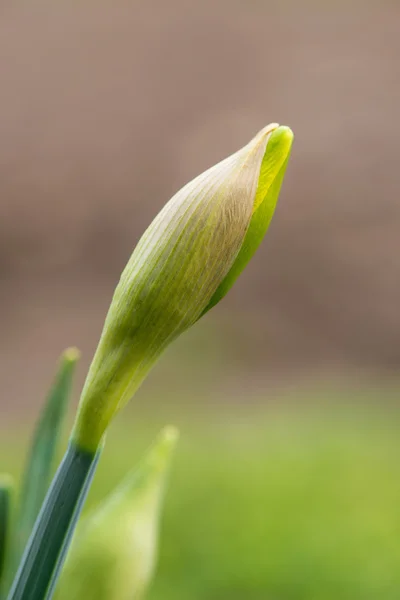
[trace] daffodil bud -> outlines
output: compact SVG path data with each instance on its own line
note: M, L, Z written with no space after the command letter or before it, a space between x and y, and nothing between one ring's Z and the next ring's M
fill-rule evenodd
M156 560L159 520L164 492L166 476L178 435L175 428L166 427L160 435L158 440L140 465L111 495L103 504L85 519L78 526L69 554L56 590L55 600L137 600L141 599L152 578Z
M124 271L115 292L105 323L102 335L84 386L73 437L78 446L94 451L112 417L133 395L163 350L178 336L193 324L225 295L256 250L264 235L273 213L290 151L293 136L290 129L273 124L263 129L243 148L208 170L183 187L164 207L141 238Z

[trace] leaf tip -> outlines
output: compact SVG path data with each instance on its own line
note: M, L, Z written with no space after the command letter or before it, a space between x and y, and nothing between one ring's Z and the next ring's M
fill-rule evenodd
M178 428L172 425L167 425L161 430L160 434L160 438L169 446L174 446L177 442L179 440L179 436L180 434Z
M79 349L75 347L69 347L63 352L62 357L65 362L71 363L75 364L80 358L81 354Z
M0 490L10 490L12 489L14 485L14 481L11 475L7 474L0 473Z

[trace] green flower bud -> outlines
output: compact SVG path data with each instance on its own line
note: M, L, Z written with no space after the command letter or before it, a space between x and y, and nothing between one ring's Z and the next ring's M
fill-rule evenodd
M176 428L168 427L163 430L157 442L139 466L111 495L102 505L82 521L77 530L56 590L55 600L137 600L141 599L152 578L156 560L159 520L168 468L178 436Z
M115 292L105 323L102 335L83 389L78 415L72 438L81 447L94 452L113 415L131 398L163 350L178 336L192 325L225 295L258 247L272 218L291 147L293 135L289 128L272 124L263 129L243 148L208 170L183 187L164 207L141 238L124 271Z

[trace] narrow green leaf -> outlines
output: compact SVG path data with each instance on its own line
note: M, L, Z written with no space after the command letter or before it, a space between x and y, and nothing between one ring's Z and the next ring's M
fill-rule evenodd
M15 578L8 596L8 600L49 600L52 596L55 584L59 575L75 528L94 475L101 449L95 454L83 450L71 443L56 473L41 509L23 555Z
M101 505L88 515L79 525L57 588L55 596L55 600L138 600L142 598L152 578L156 562L159 524L165 489L166 478L174 449L178 438L178 431L173 427L167 427L162 430L155 443L140 463L104 501Z
M12 559L12 575L14 575L22 554L35 522L48 489L58 443L66 415L68 402L70 395L74 371L80 352L74 348L70 348L63 353L55 380L51 389L34 433L22 483L13 542Z
M12 478L7 475L1 475L0 478L0 590L2 586L7 554L9 540L11 503L11 499L13 484Z

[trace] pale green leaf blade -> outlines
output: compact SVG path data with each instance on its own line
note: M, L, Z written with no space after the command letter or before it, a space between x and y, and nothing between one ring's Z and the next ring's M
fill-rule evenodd
M49 486L55 455L65 419L76 364L80 353L74 348L70 348L63 353L55 380L49 394L34 433L30 450L23 477L15 530L15 535L13 541L13 565L15 571L42 504Z

